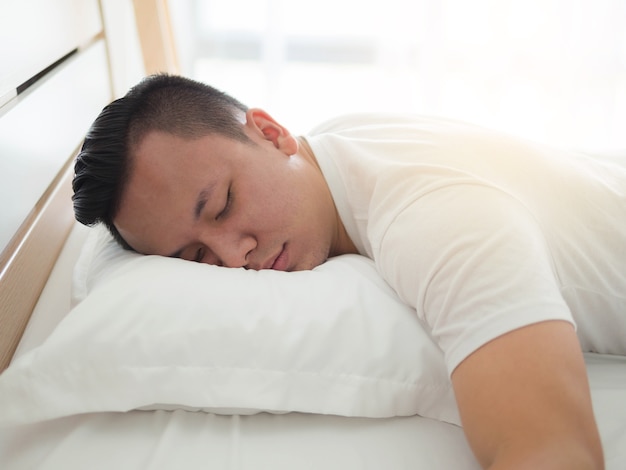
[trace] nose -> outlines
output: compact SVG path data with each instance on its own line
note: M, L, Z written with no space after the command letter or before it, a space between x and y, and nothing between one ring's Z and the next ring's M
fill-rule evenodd
M257 244L256 238L252 234L245 233L232 229L225 229L221 229L205 234L203 242L210 250L217 259L219 265L230 267L246 267L249 262L249 254L256 248Z

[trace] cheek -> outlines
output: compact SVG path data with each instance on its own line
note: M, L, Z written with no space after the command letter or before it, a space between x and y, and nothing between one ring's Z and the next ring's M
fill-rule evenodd
M306 197L302 194L295 193L279 185L269 186L257 194L252 196L249 206L255 208L253 215L258 224L269 225L269 228L279 229L283 230L303 223L298 219L305 216L308 211Z
M333 215L334 207L328 193L323 191L317 179L318 175L304 172L300 170L294 172L284 171L280 176L273 174L271 178L269 174L258 175L257 183L265 178L270 182L262 185L257 184L248 186L245 204L248 209L247 213L250 221L257 230L288 231L293 234L298 233L299 237L306 237L309 242L319 244L323 234L327 229L329 214Z

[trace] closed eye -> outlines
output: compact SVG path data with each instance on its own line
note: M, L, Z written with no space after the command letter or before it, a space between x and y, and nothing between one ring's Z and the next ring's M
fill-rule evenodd
M215 220L219 220L219 219L224 217L224 216L228 215L232 205L232 192L231 187L230 185L227 192L227 196L225 204L223 208L216 217Z

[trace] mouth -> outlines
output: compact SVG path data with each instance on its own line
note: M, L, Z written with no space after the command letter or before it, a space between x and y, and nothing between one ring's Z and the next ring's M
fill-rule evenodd
M288 267L288 260L289 262L286 246L284 243L280 252L275 259L271 265L271 269L281 271L287 271Z

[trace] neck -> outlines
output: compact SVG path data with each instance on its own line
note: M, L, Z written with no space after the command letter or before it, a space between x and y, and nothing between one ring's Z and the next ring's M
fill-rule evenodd
M305 138L301 136L296 138L298 145L298 154L311 163L314 164L317 169L321 172L321 168L313 151Z
M358 250L352 241L339 217L337 215L338 224L337 226L338 228L336 236L336 242L334 245L334 249L332 249L329 255L330 257L337 256L345 254L359 254Z
M326 184L329 193L333 202L333 207L336 224L336 232L334 238L334 242L329 254L330 257L337 256L344 254L358 254L358 251L347 232L338 212L328 185ZM315 166L323 177L322 170L316 157L310 146L304 137L297 137L298 147L298 154Z

